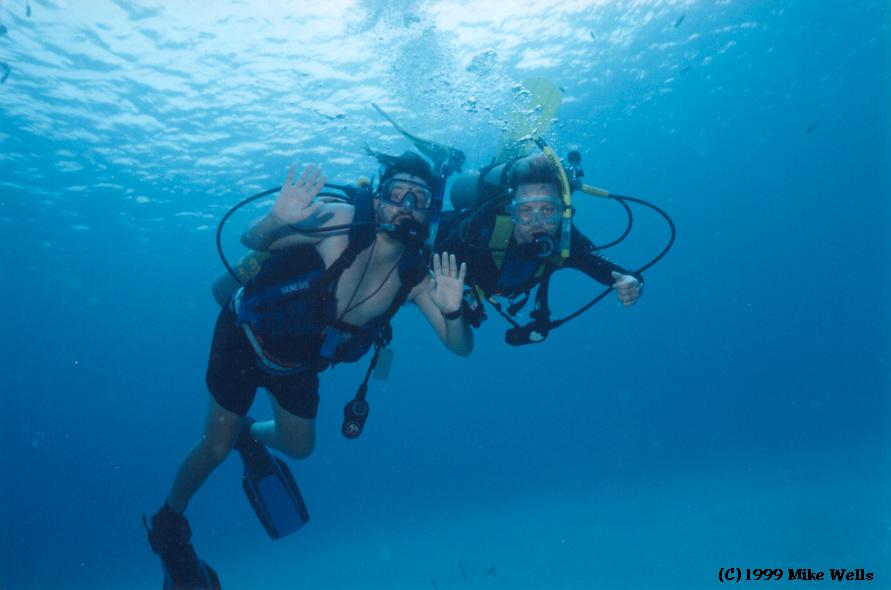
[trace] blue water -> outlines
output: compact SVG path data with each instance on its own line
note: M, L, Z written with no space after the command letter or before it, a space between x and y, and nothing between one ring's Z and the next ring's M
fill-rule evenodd
M161 568L146 543L140 516L158 509L181 459L200 434L207 402L203 378L216 308L208 287L222 269L213 246L215 226L229 207L245 196L280 183L289 163L317 162L342 183L376 171L365 145L395 153L411 147L369 107L377 101L410 130L464 149L470 169L488 163L511 112L525 107L517 84L528 75L552 78L565 98L547 138L561 154L578 145L589 183L651 200L671 213L680 233L672 253L648 272L645 299L626 310L612 297L535 347L511 348L503 343L504 323L494 314L479 332L471 358L454 358L438 343L417 310L407 309L394 322L396 356L389 381L372 383L369 426L357 442L339 436L341 408L354 392L366 365L341 366L323 376L316 452L308 460L291 463L313 518L293 537L270 542L241 494L239 460L231 457L196 495L189 509L196 547L229 588L550 588L714 588L720 567L866 568L876 579L845 587L891 588L891 338L891 118L891 10L886 2L671 1L480 3L415 1L303 3L109 1L5 0L0 7L0 59L10 73L0 87L0 230L2 412L0 467L0 589L159 588ZM669 236L657 216L638 209L633 235L609 254L627 267L645 264ZM597 242L623 230L618 206L578 196L576 224ZM569 271L551 286L557 314L572 311L600 289ZM260 207L236 215L223 240L230 257L240 255L237 234ZM261 395L251 414L271 415Z

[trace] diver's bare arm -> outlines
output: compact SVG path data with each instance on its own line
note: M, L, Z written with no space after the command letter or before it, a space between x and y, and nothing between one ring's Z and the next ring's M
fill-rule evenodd
M301 230L312 230L328 228L337 225L349 226L353 220L355 209L352 205L338 202L324 203L319 207L315 216L300 223L289 226L287 230L281 233L266 248L271 251L289 248L296 245L313 244L318 244L331 237L339 235L346 235L350 231L349 227L321 232L313 232L307 233Z
M450 351L460 356L469 356L473 348L473 335L470 326L462 316L452 320L447 320L436 305L432 302L424 287L420 291L416 286L415 296L411 299L421 310L427 320L437 333L441 340Z
M445 333L442 339L448 348L454 353L460 356L468 356L472 353L473 347L473 333L470 325L462 315L456 319L450 319L442 318L445 326Z
M426 277L420 284L415 287L410 295L409 299L418 305L425 317L437 333L443 343L454 353L460 356L469 356L473 348L473 334L469 324L462 315L453 319L447 319L439 305L436 304L431 296L431 277Z
M251 223L242 235L241 240L242 244L250 249L257 250L267 250L273 242L294 230L286 222L277 216L274 212L270 211L269 213Z
M326 178L315 165L309 164L298 179L294 180L296 166L291 166L286 180L271 210L263 217L251 224L242 236L242 242L246 247L257 250L266 250L277 240L293 232L293 229L303 227L320 227L327 218L322 214L326 203L314 199L324 186ZM309 243L318 242L317 238L305 236L305 240L298 239L297 243Z

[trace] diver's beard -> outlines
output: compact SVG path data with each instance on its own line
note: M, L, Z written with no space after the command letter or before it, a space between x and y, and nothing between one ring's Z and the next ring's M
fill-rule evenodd
M395 207L395 209L386 221L379 221L379 226L382 231L391 238L407 246L420 246L426 241L428 234L428 229L427 225L417 220L410 210L400 207ZM378 220L384 219L388 208L381 202L377 208L377 216Z
M403 222L416 222L415 218L409 213L403 211L399 211L392 216L389 221L390 224L396 225Z
M428 230L426 226L417 220L410 214L397 214L387 224L383 224L383 230L387 235L395 240L400 242L407 246L419 246L424 243L427 238Z

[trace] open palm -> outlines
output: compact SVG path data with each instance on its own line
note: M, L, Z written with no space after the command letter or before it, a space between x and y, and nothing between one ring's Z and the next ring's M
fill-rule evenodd
M451 313L460 308L462 302L464 282L466 274L466 263L461 263L460 268L455 256L444 252L440 255L433 254L433 268L434 274L430 289L430 297L442 313Z
M316 216L323 204L319 201L313 201L323 188L327 178L321 174L321 169L313 164L309 164L295 183L293 180L296 168L293 164L289 170L287 179L278 196L273 207L274 214L287 223L294 224L304 222Z

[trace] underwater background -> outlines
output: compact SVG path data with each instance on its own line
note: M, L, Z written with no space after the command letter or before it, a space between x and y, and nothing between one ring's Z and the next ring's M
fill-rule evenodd
M669 212L679 229L675 248L646 274L647 292L637 306L622 309L613 295L536 346L513 348L503 342L505 323L494 312L476 335L475 353L465 360L447 353L416 309L406 309L394 320L396 354L389 381L371 381L369 425L356 442L339 435L343 404L354 395L367 364L341 365L323 375L316 451L308 460L290 462L313 519L297 535L270 542L242 494L237 454L216 471L188 507L195 548L218 571L224 588L605 589L714 588L721 567L863 568L876 578L844 587L891 588L891 284L891 67L891 6L885 1L552 1L178 2L109 0L3 0L0 6L0 300L2 304L0 456L0 590L158 588L161 568L148 546L141 518L161 506L179 462L201 433L207 402L204 373L216 313L209 285L223 270L213 240L218 221L241 198L281 183L290 163L318 162L339 183L377 173L366 146L396 154L412 146L370 107L377 102L412 133L464 149L468 170L488 164L512 115L530 107L520 82L530 76L552 79L564 100L546 137L560 155L577 146L588 183L652 201ZM606 254L625 267L638 268L658 253L669 237L664 221L638 207L631 236ZM625 227L617 204L576 194L576 225L596 242L610 241ZM556 317L575 309L603 289L576 272L559 273L550 290ZM239 230L270 203L237 212L223 234L227 256L239 257ZM266 395L259 395L251 415L271 416Z

